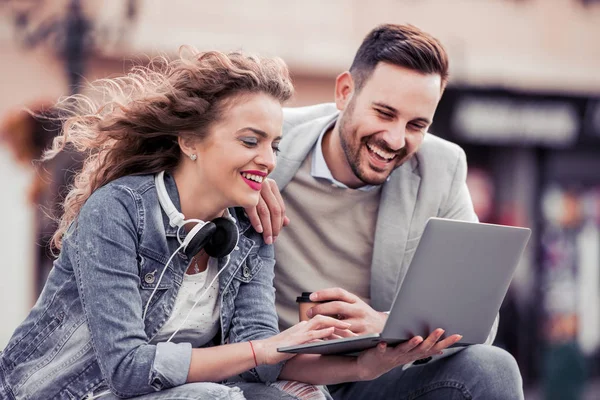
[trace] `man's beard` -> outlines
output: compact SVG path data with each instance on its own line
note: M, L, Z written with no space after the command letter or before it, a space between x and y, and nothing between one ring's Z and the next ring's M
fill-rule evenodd
M385 143L380 141L374 142L381 148L388 152L397 154L394 160L395 164L393 169L386 175L382 177L369 178L363 170L367 168L372 169L377 172L385 172L372 167L367 166L361 167L360 159L361 149L366 146L372 136L363 137L354 149L350 139L357 137L356 129L353 127L350 114L345 113L343 117L340 121L339 129L340 141L341 145L348 163L355 176L360 180L367 185L380 185L385 183L390 174L398 167L406 161L407 152L407 148L405 147L398 151L390 150ZM403 160L399 164L398 160Z

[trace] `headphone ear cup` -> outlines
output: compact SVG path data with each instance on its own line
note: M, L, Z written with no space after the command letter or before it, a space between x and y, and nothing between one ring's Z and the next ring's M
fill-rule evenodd
M197 254L202 248L206 247L217 230L217 226L213 222L208 222L204 224L198 224L189 232L184 241L184 252L188 258L190 258Z
M211 221L217 228L204 248L208 255L215 258L220 258L225 256L232 252L238 241L238 237L239 233L236 224L228 218L220 217Z

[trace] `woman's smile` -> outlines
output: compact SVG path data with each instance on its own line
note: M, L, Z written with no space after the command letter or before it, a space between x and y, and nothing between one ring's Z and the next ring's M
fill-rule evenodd
M256 191L260 191L262 186L262 182L267 175L267 173L259 171L253 170L249 170L247 171L242 171L241 174L242 178L246 184Z

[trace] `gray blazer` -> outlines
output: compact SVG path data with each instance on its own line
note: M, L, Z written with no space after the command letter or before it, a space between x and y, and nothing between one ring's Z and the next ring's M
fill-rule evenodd
M473 221L478 221L466 184L467 167L465 153L459 146L428 133L415 157L395 170L383 187L377 221L371 269L371 305L374 309L382 311L389 310L398 287L402 284L415 249L426 222L431 217L439 217ZM271 177L276 181L280 190L284 191L286 186L294 176L304 160L315 144L321 132L338 117L339 112L333 103L305 107L284 109L284 126L277 166ZM496 323L492 332L496 330Z

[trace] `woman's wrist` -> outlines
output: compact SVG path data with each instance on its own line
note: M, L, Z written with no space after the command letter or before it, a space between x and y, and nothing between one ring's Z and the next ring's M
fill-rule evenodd
M257 366L261 365L268 364L268 360L266 358L266 345L264 340L254 340L256 341L252 341L255 359Z
M256 354L254 346L252 341L249 341L250 348L252 352L254 363L254 367L258 367L259 364L258 363Z

